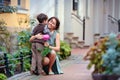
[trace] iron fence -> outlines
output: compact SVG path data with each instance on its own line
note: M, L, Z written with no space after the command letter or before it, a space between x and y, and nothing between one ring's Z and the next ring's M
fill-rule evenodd
M1 65L0 64L0 69L4 70L4 74L8 76L8 77L13 76L11 74L10 67L14 66L10 63L10 61L14 61L18 60L19 61L18 64L20 64L20 72L23 72L24 70L24 66L25 62L24 64L24 59L30 59L29 62L31 64L32 53L31 52L27 55L25 57L21 51L20 54L18 58L10 59L9 58L7 55L7 53L4 53L3 59L1 61L0 59L0 63L4 63Z

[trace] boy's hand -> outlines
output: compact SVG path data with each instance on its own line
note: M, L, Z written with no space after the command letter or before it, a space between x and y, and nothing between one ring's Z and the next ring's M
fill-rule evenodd
M38 39L42 39L43 37L44 36L40 33L34 36Z

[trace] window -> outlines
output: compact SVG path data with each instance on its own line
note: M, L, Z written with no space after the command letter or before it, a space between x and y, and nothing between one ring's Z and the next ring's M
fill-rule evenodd
M0 0L0 9L2 8L3 5L2 0ZM2 11L0 10L0 11Z
M73 10L78 10L78 0L73 0Z
M0 3L2 3L2 0L0 0Z
M2 0L4 1L4 5L8 5L7 6L10 4L10 0Z
M0 0L0 4L4 3L3 2L3 0Z
M9 0L5 0L3 1L10 2L10 0Z
M21 0L18 0L18 6L22 5L21 4Z
M81 11L80 13L81 9L81 4L80 0L73 0L73 11L76 16L80 18L80 15Z

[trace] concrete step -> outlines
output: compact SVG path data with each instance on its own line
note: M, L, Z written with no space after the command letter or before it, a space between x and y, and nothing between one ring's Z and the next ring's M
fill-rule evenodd
M70 32L71 33L66 33L66 37L70 39L72 39L74 33Z
M65 36L64 41L68 43L69 45L70 43L71 48L74 48L72 49L77 48L83 48L85 43L84 41L79 41L79 37L74 35L74 33L68 32L70 33L65 33Z
M66 43L70 44L71 40L69 38L65 37L64 40Z
M76 42L71 42L70 44L71 48L75 49L76 47L77 49L77 45Z
M79 48L83 48L85 43L84 41L78 41L78 46Z
M98 41L100 37L100 34L99 33L95 33L94 36L94 42Z

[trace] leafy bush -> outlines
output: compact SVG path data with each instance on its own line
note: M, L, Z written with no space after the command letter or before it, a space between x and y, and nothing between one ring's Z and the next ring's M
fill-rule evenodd
M16 70L19 70L16 68L20 68L19 64L20 65L19 63L21 61L17 58L20 58L20 52L24 53L23 54L22 56L24 57L29 55L30 53L31 45L29 41L30 36L30 32L28 31L22 31L18 33L18 50L15 52L11 54L8 52L7 51L7 55L9 63L10 67L9 65L10 74L13 75L15 74ZM30 69L30 58L24 58L23 62L24 60L24 70L26 71ZM0 60L3 60L4 56L5 55L0 55ZM5 51L4 48L6 47L1 47L2 51L6 52L6 48ZM4 62L0 63L0 64L4 65Z
M7 80L7 76L4 74L0 73L0 80Z
M0 12L9 13L13 13L17 11L17 8L12 6L4 6L0 8Z
M89 51L88 51L86 56L83 58L86 60L90 60L90 63L89 63L87 68L90 69L93 65L94 67L94 72L92 73L102 73L104 71L104 67L101 65L103 64L102 55L105 54L106 50L105 42L106 42L108 38L107 37L105 38L100 39L100 41L95 42L93 46L90 47Z
M69 56L71 55L71 48L69 44L63 41L61 41L60 44L60 52L58 53L60 57L60 60L65 59Z
M111 33L109 36L101 39L97 42L95 42L94 46L90 47L90 48L87 54L84 58L86 61L86 59L91 61L90 62L88 65L88 69L90 69L93 65L94 67L94 72L92 73L98 73L107 74L112 75L110 74L120 75L120 38L118 38L116 34Z
M10 40L11 42L10 38L11 34L7 29L5 21L1 19L0 22L0 51L5 52L6 52L10 53L10 49L11 45Z
M18 43L19 51L23 53L25 54L23 55L29 54L29 53L31 50L31 43L29 41L31 35L30 31L24 30L18 33Z
M24 30L18 33L18 42L19 50L18 48L19 53L22 52L23 53L23 57L24 56L30 55L31 51L31 43L29 41L31 35L30 31L26 30ZM25 71L31 70L30 69L30 58L26 58L25 60L24 58L24 67Z
M115 34L110 34L109 39L106 43L106 47L107 47L106 53L102 56L103 62L103 67L105 67L104 75L105 74L116 74L120 75L120 40L116 38L118 36Z

